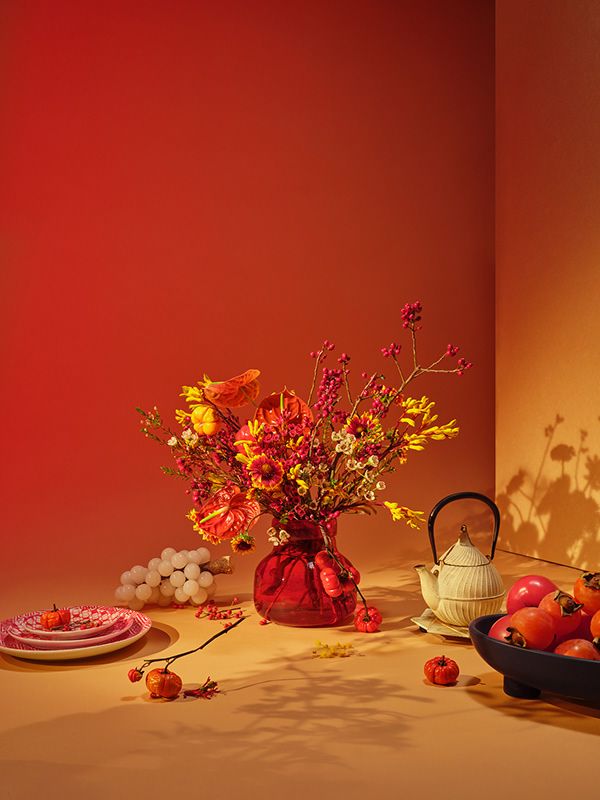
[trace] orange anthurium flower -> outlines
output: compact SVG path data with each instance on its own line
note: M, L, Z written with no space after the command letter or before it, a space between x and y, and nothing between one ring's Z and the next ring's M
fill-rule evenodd
M294 423L299 423L304 416L312 422L313 416L311 410L305 401L293 393L286 389L282 391L272 394L263 399L257 409L255 416L256 421L270 424L274 424L281 420L283 411L287 412L286 417L287 421Z
M258 396L260 390L257 378L260 374L260 370L250 369L239 375L226 381L206 383L203 388L205 398L219 407L228 408L239 408L255 400Z

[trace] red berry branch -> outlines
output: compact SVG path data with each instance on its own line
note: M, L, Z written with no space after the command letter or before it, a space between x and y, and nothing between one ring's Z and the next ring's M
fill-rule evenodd
M156 698L173 699L179 695L182 687L182 682L180 677L169 669L170 665L176 660L183 657L200 651L221 636L228 633L246 619L248 616L241 616L208 639L196 648L165 658L146 659L140 667L136 667L128 671L128 677L131 682L137 682L141 680L146 669L152 664L164 661L164 667L151 670L146 677L146 684L152 697ZM199 689L183 691L185 696L201 697L205 699L210 699L219 692L217 683L208 678Z

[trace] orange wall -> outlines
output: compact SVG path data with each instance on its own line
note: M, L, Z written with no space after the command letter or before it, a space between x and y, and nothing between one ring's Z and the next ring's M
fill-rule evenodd
M497 150L497 335L497 489L504 511L507 546L516 552L592 569L600 563L600 433L599 414L600 268L600 5L594 0L503 0L497 4L496 28Z
M94 592L110 589L122 570L167 546L189 547L198 543L183 515L189 506L181 483L161 476L162 453L138 434L134 406L158 404L165 413L178 404L178 387L207 373L221 379L251 366L263 370L265 392L287 385L306 392L312 365L306 354L327 336L352 355L356 372L384 363L378 349L400 335L399 310L406 301L422 299L426 312L422 347L432 353L456 341L476 366L468 375L421 385L439 399L442 415L457 416L464 427L460 439L414 457L396 482L394 498L425 511L444 493L467 488L493 491L493 4L479 0L304 3L86 2L2 3L3 57L1 160L3 193L2 406L5 434L3 559L13 565L3 576L6 612L49 602L49 585L60 603L92 598L90 589L76 588L75 572L83 568ZM346 549L360 565L402 551L416 535L380 517L345 521ZM251 573L256 557L242 568Z

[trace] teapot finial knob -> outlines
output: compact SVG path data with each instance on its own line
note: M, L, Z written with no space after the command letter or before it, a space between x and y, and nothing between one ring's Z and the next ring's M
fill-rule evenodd
M469 536L467 527L464 523L460 528L460 534L459 539L460 543L466 545L473 546Z

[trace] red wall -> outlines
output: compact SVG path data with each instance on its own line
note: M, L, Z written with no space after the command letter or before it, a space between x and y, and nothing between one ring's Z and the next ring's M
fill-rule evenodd
M422 347L432 353L456 340L477 366L466 376L421 385L439 399L442 413L463 423L461 439L416 456L396 482L395 500L426 510L445 492L468 488L493 490L493 3L479 0L321 3L71 2L2 4L3 57L1 157L2 179L2 371L4 563L10 563L2 601L6 612L49 602L49 585L60 603L93 598L73 576L83 565L94 592L109 591L121 570L147 559L167 544L184 547L196 542L185 518L187 503L181 484L160 475L161 452L138 434L134 406L158 403L165 413L178 404L178 388L205 373L221 379L250 367L262 369L265 392L287 385L306 392L312 365L305 354L327 336L352 355L355 371L380 365L379 347L400 336L399 309L407 301L422 299L426 312ZM347 520L348 548L374 564L386 549L397 553L414 534L380 516L375 520Z

